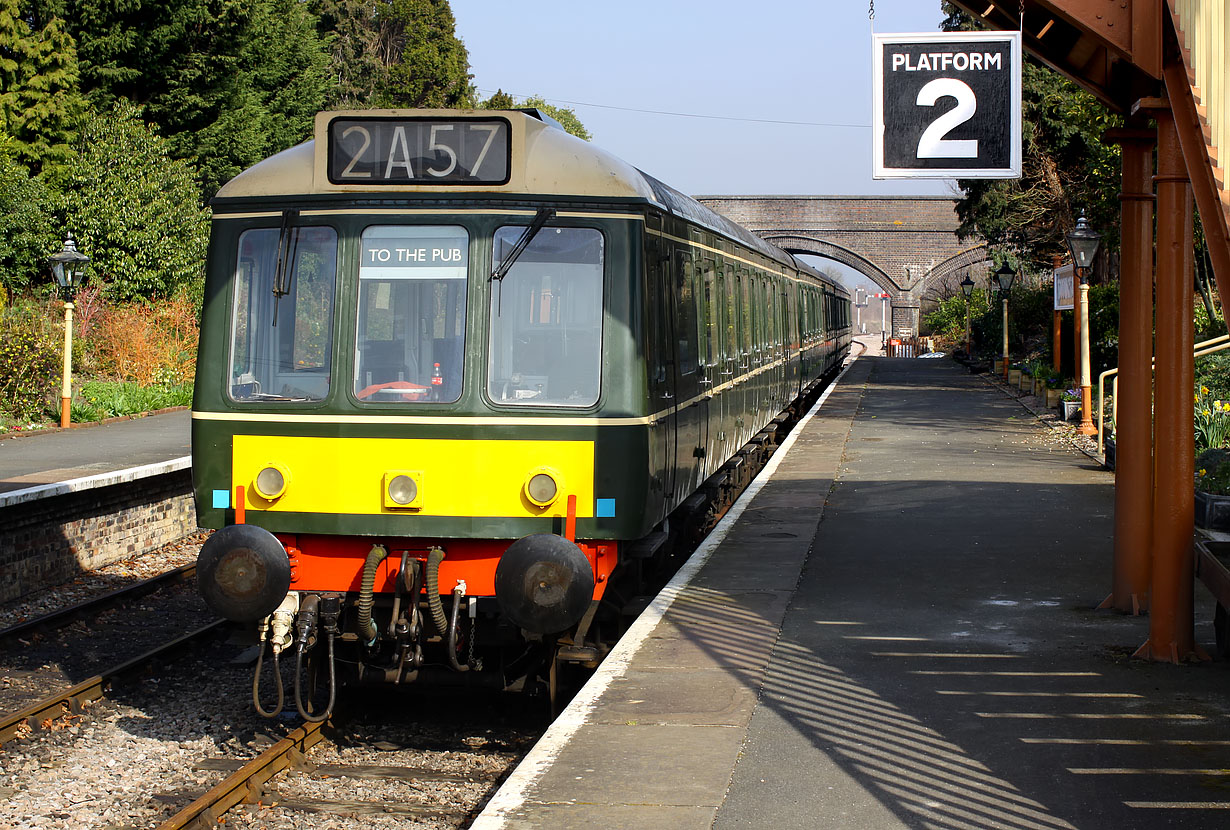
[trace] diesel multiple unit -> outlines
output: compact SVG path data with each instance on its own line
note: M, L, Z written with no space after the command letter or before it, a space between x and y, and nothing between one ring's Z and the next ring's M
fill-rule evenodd
M281 153L236 176L215 198L193 415L195 497L200 524L217 529L202 550L198 572L205 597L223 616L255 626L265 655L295 654L296 701L304 717L323 718L340 679L410 680L433 667L486 674L509 686L536 681L562 648L579 661L596 657L594 628L671 530L672 515L840 364L849 347L849 299L839 286L787 254L532 111L415 111L321 112L314 140ZM299 688L301 678L329 690L328 703Z

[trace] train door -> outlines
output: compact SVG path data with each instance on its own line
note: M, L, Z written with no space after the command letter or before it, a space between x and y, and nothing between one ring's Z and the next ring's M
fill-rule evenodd
M676 384L677 430L675 487L676 500L680 500L698 484L703 451L702 436L702 404L708 404L701 400L698 369L700 344L695 269L690 249L678 248L673 265L673 301L666 306L673 311L671 331L675 344L676 366Z
M701 272L700 285L703 322L701 334L703 358L699 379L703 410L702 447L702 481L712 474L722 459L718 438L721 430L722 412L721 399L714 394L722 366L721 343L721 315L720 286L717 282L716 262L711 254L704 258Z
M738 415L735 420L737 445L742 446L750 437L747 426L750 422L754 411L755 399L751 378L753 353L753 331L754 313L751 305L750 282L750 274L743 268L738 273L738 284L737 301L739 308L739 361L736 367L736 382L740 390Z
M738 362L738 310L736 302L737 286L734 266L725 263L719 270L722 329L721 362L717 377L721 407L721 419L718 438L723 458L729 458L737 448L734 444L735 422L738 413L739 389L732 383Z
M677 434L675 340L671 333L670 249L668 241L650 233L647 238L646 320L648 327L644 340L647 345L647 370L649 377L649 412L656 418L651 428L651 474L658 484L659 494L667 511L673 506L676 482Z

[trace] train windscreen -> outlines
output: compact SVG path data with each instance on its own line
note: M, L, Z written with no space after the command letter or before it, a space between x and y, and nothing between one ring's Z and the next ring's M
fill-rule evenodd
M490 330L488 352L488 395L494 403L505 405L587 407L597 403L600 388L604 244L601 232L588 228L546 227L533 236L502 279L494 281L491 288ZM526 232L525 226L504 226L494 236L494 271L506 260Z
M360 246L359 293L354 393L359 400L375 402L445 403L459 400L462 383L469 239L467 229L457 226L375 226L365 229Z
M306 402L323 400L328 393L331 370L332 321L337 269L337 233L330 227L295 227L286 222L282 228L250 229L239 238L232 325L229 396L233 401L255 403L271 401Z

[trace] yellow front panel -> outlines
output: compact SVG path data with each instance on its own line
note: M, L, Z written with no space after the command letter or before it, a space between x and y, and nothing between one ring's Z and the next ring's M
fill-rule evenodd
M235 435L233 440L232 483L245 486L245 500L249 509L292 512L362 514L394 513L432 516L483 517L564 516L569 494L577 497L577 517L593 517L594 442L590 441L525 441L294 437ZM383 483L387 471L421 471L421 509L384 508ZM529 475L545 466L559 473L560 496L548 508L538 508L523 493ZM252 485L260 470L274 463L288 472L284 495L270 503L256 494Z

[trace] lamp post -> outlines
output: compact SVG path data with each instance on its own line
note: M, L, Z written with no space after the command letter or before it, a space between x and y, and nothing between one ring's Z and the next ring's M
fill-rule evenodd
M975 287L975 283L967 273L963 280L959 283L965 299L966 308L965 333L965 349L967 358L972 355L971 342L971 303L973 291Z
M1091 419L1091 383L1088 303L1089 275L1100 245L1100 235L1090 228L1083 209L1075 228L1067 234L1067 241L1077 275L1079 279L1078 308L1081 330L1080 357L1081 419L1078 429L1079 434L1091 435L1098 432Z
M1007 380L1009 369L1008 305L1009 293L1016 275L1015 270L1005 261L994 274L1000 289L1002 301L1002 352L1004 379Z
M71 411L71 364L73 300L76 292L84 280L85 268L89 261L89 257L77 251L71 233L67 233L61 250L49 258L48 263L59 287L61 296L65 304L65 328L60 421L61 427L67 427L70 421Z

